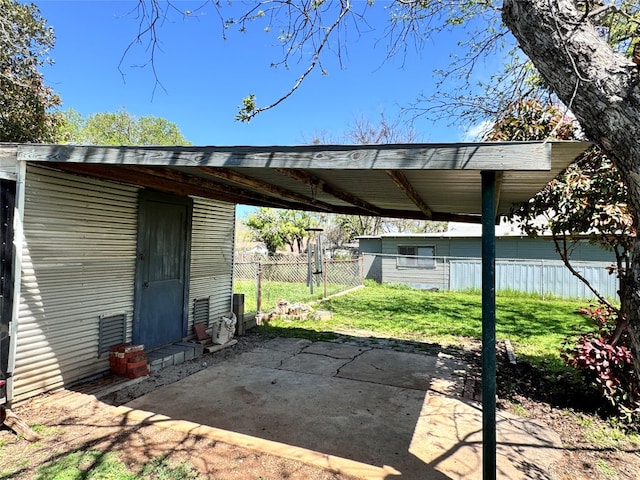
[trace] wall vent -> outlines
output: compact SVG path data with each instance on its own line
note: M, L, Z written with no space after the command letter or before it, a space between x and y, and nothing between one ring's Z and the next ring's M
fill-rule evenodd
M203 323L207 328L209 324L210 312L210 297L205 297L207 298L194 299L193 304L193 324Z
M99 329L99 355L109 352L110 346L126 342L126 314L122 314L107 316L100 316Z

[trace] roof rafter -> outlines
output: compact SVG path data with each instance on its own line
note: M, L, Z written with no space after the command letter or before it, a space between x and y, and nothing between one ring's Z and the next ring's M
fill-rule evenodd
M235 203L241 203L256 202L261 204L266 203L275 208L291 208L291 202L284 201L277 198L267 196L258 192L219 182L213 180L192 175L183 172L168 168L158 167L132 166L130 170L155 177L170 180L179 183L184 183L194 185L201 188L215 192L222 191L236 198Z
M298 169L289 169L275 168L276 171L284 175L304 183L310 187L319 189L324 192L364 210L371 215L378 216L382 214L380 209L369 203L355 196L335 187L311 173Z
M405 175L405 174L397 170L384 170L387 174L394 182L405 194L429 219L433 219L433 213L431 209L411 184Z
M258 193L185 173L170 168L134 166L132 165L120 166L97 164L59 163L50 162L46 166L59 170L101 180L113 181L180 195L193 195L233 203L300 210L324 211L312 205L298 203L265 196ZM380 216L426 220L424 213L416 211L394 210L384 209L380 211ZM479 217L471 215L463 215L434 213L434 219L479 222ZM335 206L333 212L349 215L364 215L361 209L351 206Z
M88 164L55 163L47 165L59 170L109 181L116 181L124 183L180 195L194 195L234 203L247 203L247 201L262 202L270 202L274 208L291 208L285 203L280 204L269 198L250 192L246 192L226 185L200 179L170 169L155 167L137 167L133 166L117 167L110 165Z
M240 173L234 171L229 169L217 167L196 167L197 170L209 175L220 178L248 187L260 190L287 200L292 200L308 206L312 206L317 210L329 212L334 211L334 206L330 205L326 203L298 193Z

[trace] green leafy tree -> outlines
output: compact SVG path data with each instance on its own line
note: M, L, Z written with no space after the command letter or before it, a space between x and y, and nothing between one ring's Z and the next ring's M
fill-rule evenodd
M627 205L627 189L617 169L598 147L594 146L547 185L527 203L514 209L511 216L530 237L550 234L560 258L571 273L582 281L598 298L601 307L594 309L584 309L584 314L594 320L594 331L586 332L573 342L568 341L561 355L586 381L596 387L626 422L636 422L639 395L638 384L634 376L627 328L625 298L621 297L619 305L602 295L571 262L571 253L585 240L615 253L616 263L610 267L610 273L617 275L620 292L625 290L636 233L631 213ZM580 130L576 121L565 116L558 107L533 100L523 100L513 103L510 109L502 114L486 137L490 141L557 139L567 140L579 138Z
M632 249L636 234L632 216L627 203L627 189L617 169L597 146L587 151L555 179L550 182L528 202L512 210L511 216L529 236L550 234L560 257L572 274L584 282L602 303L622 317L624 298L619 308L599 292L594 287L571 263L571 254L581 242L587 241L615 254L616 262L609 271L618 275L621 291L625 289L626 273L630 266ZM581 130L575 119L566 116L558 105L544 105L541 101L529 99L516 102L498 118L485 140L492 141L563 140L573 140L581 138Z
M383 226L384 221L382 217L346 215L335 215L333 221L339 227L341 234L342 244L352 242L359 236L372 235L377 235L384 233Z
M600 301L615 312L621 322L613 337L614 344L626 327L625 315L627 299L621 296L619 307L601 294L571 263L571 254L581 242L587 241L614 253L615 263L610 268L610 274L616 274L619 284L619 292L624 291L629 280L628 274L631 264L632 251L636 236L636 230L627 202L627 188L615 166L597 147L593 147L555 179L543 188L533 199L513 211L514 218L528 235L535 236L549 232L561 258L571 273L585 283Z
M58 137L63 141L69 143L99 145L189 145L192 144L184 138L176 124L163 118L150 115L137 117L123 110L115 112L105 112L93 114L85 119L75 110L71 109L62 112L63 120L58 130Z
M306 241L309 236L307 229L318 226L319 220L317 216L306 211L288 210L278 210L279 218L280 233L284 244L288 245L291 252L296 252L301 253L306 251Z
M60 98L44 82L40 68L51 60L47 56L50 49L54 46L55 38L53 30L41 16L38 8L32 4L25 4L12 0L0 0L0 141L25 143L34 142L55 142L59 117L53 109L61 103Z
M561 106L543 103L540 99L520 99L506 106L505 110L501 112L484 139L486 141L519 141L542 140L577 140L580 136L579 126L576 120L564 114Z
M254 213L248 215L244 223L250 229L253 240L263 242L267 248L270 254L274 254L281 247L288 246L291 252L304 252L306 248L305 240L309 237L306 229L319 226L319 218L313 214L302 211L289 210L261 207Z
M84 119L80 113L72 108L70 108L59 112L60 120L57 126L56 139L56 143L82 143L78 141L80 137L80 131L84 123Z
M269 254L275 254L278 248L283 247L283 242L282 237L279 233L278 224L278 218L275 209L263 207L260 207L255 213L249 214L244 222L246 226L250 229L252 240L263 242L268 250Z

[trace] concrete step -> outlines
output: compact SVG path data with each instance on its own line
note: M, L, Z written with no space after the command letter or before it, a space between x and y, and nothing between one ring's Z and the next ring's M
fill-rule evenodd
M203 345L195 342L180 342L153 350L146 353L147 360L151 374L173 365L177 365L202 355L204 351Z

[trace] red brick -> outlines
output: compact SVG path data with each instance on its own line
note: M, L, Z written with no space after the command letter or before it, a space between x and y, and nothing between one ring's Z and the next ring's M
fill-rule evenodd
M137 378L145 376L147 376L149 373L147 365L143 365L145 366L138 367L134 369L126 371L126 376L129 378Z
M143 352L144 350L144 345L140 344L138 345L129 345L125 347L123 351L125 354L135 352Z
M147 363L146 358L142 360L134 363L131 362L127 363L126 367L127 371L135 370L136 369L141 367L145 367L146 369Z
M111 368L110 368L112 372L119 375L123 375L127 373L127 367L126 363L121 365L111 365Z
M131 346L131 343L120 343L122 344L118 344L110 346L110 352L117 352L124 353L126 347Z
M110 358L110 366L115 367L121 367L126 368L126 366L128 362L125 358L119 358L115 357L117 358Z
M201 323L197 323L193 325L193 329L197 340L204 340L208 338L209 338L209 336L206 331L205 326Z
M144 354L141 355L140 352L133 352L137 354L134 355L125 357L125 361L126 359L128 363L137 363L141 361L146 361L146 358Z

